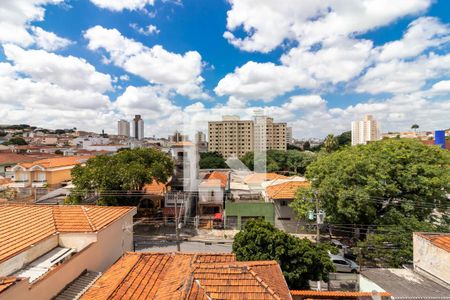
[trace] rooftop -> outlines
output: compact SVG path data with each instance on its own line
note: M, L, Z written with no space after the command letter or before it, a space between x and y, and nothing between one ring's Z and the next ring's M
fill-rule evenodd
M416 233L416 235L428 240L434 245L448 252L450 252L450 233Z
M94 285L82 296L82 300L97 299L132 299L136 298L149 299L280 299L291 299L289 291L279 266L275 261L236 262L234 255L226 254L192 254L170 253L127 253L96 281Z
M289 177L280 174L274 173L252 173L254 174L247 175L244 179L244 183L249 184L259 184L265 181L275 180L278 179L285 179Z
M0 206L0 214L2 217L0 221L0 262L4 261L17 254L28 249L37 243L59 232L95 232L100 230L109 224L135 209L134 207L109 207L101 206L57 205L34 205L6 204Z
M325 299L321 297L327 297L342 298L347 299L350 297L363 297L382 296L384 297L391 296L391 294L387 292L365 292L343 291L328 291L306 290L291 290L291 295L296 296L301 296L320 297L323 299Z
M284 182L279 184L271 185L266 188L266 192L269 198L273 200L280 199L294 199L296 193L299 188L303 187L307 187L311 184L307 181L291 181L287 182Z
M409 269L399 269L378 268L374 269L369 269L362 271L362 275L378 285L384 290L392 294L395 299L442 299L450 295L450 290L431 280Z
M54 168L59 167L70 166L80 164L85 162L91 157L87 156L67 156L65 157L56 157L43 159L35 161L28 163L20 163L19 165L25 168L30 168L34 166L40 166L44 168Z
M161 195L161 196L165 194L167 190L167 184L162 183L158 181L155 179L153 179L151 183L144 185L143 189L145 193L147 193L153 195Z
M228 176L227 174L223 172L214 171L208 174L207 174L201 183L202 186L216 186L220 185L223 189L227 186L228 180Z
M40 154L20 154L9 152L2 152L4 153L0 153L0 165L5 164L13 164L31 162L43 159L53 155L38 153Z

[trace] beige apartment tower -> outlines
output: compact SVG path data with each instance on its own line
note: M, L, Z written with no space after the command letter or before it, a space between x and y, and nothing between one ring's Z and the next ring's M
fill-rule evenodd
M273 149L286 150L287 146L286 141L287 127L286 123L274 123L272 118L264 116L256 116L254 120L240 120L239 116L223 116L222 121L212 121L208 122L208 134L209 138L208 151L212 152L216 151L222 154L225 158L234 157L242 157L248 152L269 150Z
M380 139L380 133L379 126L378 122L374 119L372 115L365 115L363 120L357 121L353 121L351 125L352 127L352 145L367 144L367 142L376 141Z

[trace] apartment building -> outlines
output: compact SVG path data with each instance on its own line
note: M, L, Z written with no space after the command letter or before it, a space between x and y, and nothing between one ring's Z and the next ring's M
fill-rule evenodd
M127 121L122 119L118 121L118 135L121 136L129 137L130 135L130 123Z
M354 121L351 123L352 133L352 146L360 144L367 144L367 142L376 141L380 139L380 131L378 122L374 119L372 115L365 115L363 120L358 121Z
M135 115L135 117L132 122L133 133L133 137L139 140L142 140L144 137L144 121L141 117L141 115Z
M208 122L208 132L209 138L208 151L216 151L222 154L225 158L232 157L243 157L247 152L258 151L262 151L275 149L280 150L287 150L287 123L274 123L272 118L264 116L256 116L254 120L240 120L239 116L223 116L222 121L212 121Z

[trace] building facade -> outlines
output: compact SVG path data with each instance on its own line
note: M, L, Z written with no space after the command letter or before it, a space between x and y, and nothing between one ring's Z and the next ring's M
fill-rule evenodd
M127 121L122 119L118 121L118 135L120 136L124 136L129 137L130 135L130 123Z
M139 140L142 140L144 137L144 121L141 117L141 115L135 115L135 116L132 122L133 132L133 137Z
M225 158L232 157L243 157L247 152L273 150L271 149L283 150L287 149L287 123L274 123L272 118L260 115L255 117L255 120L242 120L237 116L223 116L222 121L214 121L208 122L208 134L209 138L208 151L216 151L222 154Z
M370 115L366 115L363 120L358 121L354 121L351 123L352 133L352 145L367 144L367 142L376 141L380 139L380 130L378 122Z

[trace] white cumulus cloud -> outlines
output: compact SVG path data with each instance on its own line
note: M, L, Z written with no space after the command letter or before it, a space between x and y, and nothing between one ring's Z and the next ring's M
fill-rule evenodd
M100 8L118 12L126 9L127 10L135 10L144 9L146 5L154 5L154 0L91 0L91 2Z

